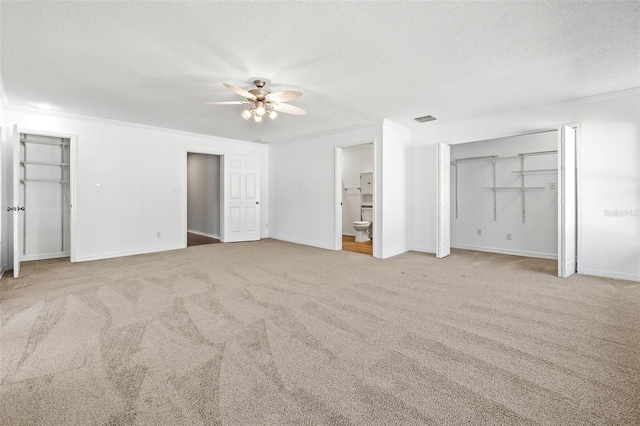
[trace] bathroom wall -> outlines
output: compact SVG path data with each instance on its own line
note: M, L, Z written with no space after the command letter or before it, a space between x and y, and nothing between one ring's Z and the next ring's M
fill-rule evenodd
M376 125L370 127L347 130L292 143L274 144L269 147L270 213L269 234L271 238L334 250L341 246L341 237L337 240L342 226L341 222L336 223L336 201L341 199L341 185L335 182L335 166L336 148L356 144L375 142L375 151L379 150L382 143L382 125ZM382 257L383 253L377 253L374 241L374 256ZM382 186L376 186L377 194L383 190Z
M525 193L525 220L523 224L523 192L516 190L501 190L496 193L496 220L494 220L494 192L486 188L493 186L493 163L489 160L461 162L451 168L451 247L545 258L557 258L557 172L525 174L525 187L539 187L544 189L532 190ZM520 158L512 158L518 154L540 151L552 151L557 149L557 131L460 144L451 146L451 160L473 157L497 155L496 168L496 187L521 187L521 175L513 172L520 170ZM558 154L526 156L524 162L524 170L557 169ZM512 238L507 240L507 233Z
M360 185L360 173L373 172L373 144L365 144L352 147L343 148L342 161L342 185L343 191L342 198L342 231L343 235L355 235L355 231L353 228L353 222L361 220L360 216L361 194L357 189Z
M220 235L220 156L203 154L189 153L187 157L187 230L219 239Z

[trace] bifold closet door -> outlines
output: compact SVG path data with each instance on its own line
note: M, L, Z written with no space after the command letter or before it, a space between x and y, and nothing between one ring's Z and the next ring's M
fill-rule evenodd
M11 206L10 218L13 237L13 275L16 279L19 275L20 269L20 261L22 249L21 241L22 237L20 216L21 212L21 195L19 191L20 185L20 136L17 125L13 125L13 133L10 137L13 157L12 160L12 198L13 206Z
M450 146L441 142L438 146L438 168L437 199L438 206L437 215L437 237L436 258L442 258L450 255Z
M577 223L576 192L577 187L576 176L576 130L568 126L561 126L558 133L558 277L568 277L576 272L577 233L576 228Z

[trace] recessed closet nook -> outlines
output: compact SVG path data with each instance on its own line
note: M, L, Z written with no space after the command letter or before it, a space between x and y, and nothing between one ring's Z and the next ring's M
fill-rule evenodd
M20 260L26 261L70 256L70 139L20 133L19 183L20 209L25 208L19 216L20 242Z
M452 145L451 152L451 246L457 248L554 259L558 256L558 199L557 195L558 171L557 130L525 135Z

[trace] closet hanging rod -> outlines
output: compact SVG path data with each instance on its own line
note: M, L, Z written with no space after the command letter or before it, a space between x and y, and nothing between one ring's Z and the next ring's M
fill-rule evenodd
M26 143L31 144L45 145L54 146L70 146L69 142L60 142L54 143L54 142L34 141L27 140L25 139L21 139L19 143L26 144Z
M25 165L39 165L58 166L68 166L71 164L67 163L48 162L32 161L20 161L20 164Z
M543 173L547 173L556 172L559 170L557 169L529 169L531 170L513 171L510 173L519 174L528 174Z
M30 178L28 179L23 179L19 180L24 184L26 182L47 182L60 183L62 184L70 182L67 180L46 179L40 179Z
M558 150L552 150L550 151L543 151L523 153L511 156L502 156L496 155L486 156L468 157L455 159L451 164L455 163L469 161L495 160L497 161L513 159L517 159L521 156L527 156L544 155L557 154Z
M485 187L485 189L494 190L518 190L523 192L529 190L542 190L547 189L544 187Z
M352 187L348 188L344 188L344 191L352 190L356 190L361 191L361 188L357 187Z
M496 158L498 156L479 156L475 157L469 157L456 159L454 160L457 164L457 162L474 161L491 160Z
M556 154L559 152L556 150L552 150L548 151L542 151L526 153L522 153L521 155L526 156L546 155Z

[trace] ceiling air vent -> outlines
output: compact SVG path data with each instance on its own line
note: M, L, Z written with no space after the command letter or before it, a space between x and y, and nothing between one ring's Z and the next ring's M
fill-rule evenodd
M437 118L431 115L428 115L426 116L414 118L414 120L421 123L437 120Z

